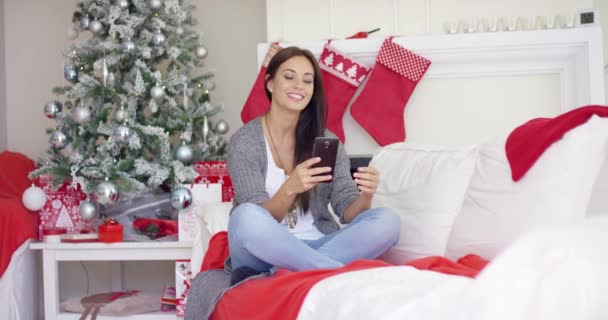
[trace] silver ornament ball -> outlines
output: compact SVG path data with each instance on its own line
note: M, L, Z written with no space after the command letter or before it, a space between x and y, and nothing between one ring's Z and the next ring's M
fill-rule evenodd
M131 129L128 127L124 125L119 125L114 129L113 134L114 139L119 143L127 143L131 135Z
M155 85L157 86L152 87L150 93L152 97L153 98L157 100L162 98L164 96L165 92L163 87L159 85Z
M93 21L89 23L89 30L96 34L100 34L103 32L104 28L102 23L96 20Z
M121 124L125 122L128 117L128 112L123 108L119 108L121 109L116 110L114 116L114 120L115 118L116 122Z
M90 121L91 117L91 110L87 107L82 106L78 106L72 110L72 116L75 122L79 124L84 124Z
M68 143L68 139L67 135L60 130L55 130L51 135L49 139L49 142L51 146L55 149L60 150L64 148L67 144Z
M79 207L79 213L82 219L86 220L87 221L91 220L96 216L97 212L97 207L95 203L91 201L85 200L86 201L81 201Z
M135 43L129 39L128 39L124 41L122 45L124 53L132 53L135 49Z
M178 187L172 191L170 200L172 207L178 210L182 210L188 208L192 203L192 194L190 190L184 187Z
M73 40L77 38L79 34L79 30L78 30L72 26L71 26L66 29L66 35L68 39Z
M105 181L99 184L98 184L95 190L94 195L96 201L100 204L106 206L114 204L118 201L119 195L117 188L113 183L108 181Z
M128 0L118 0L117 3L118 7L123 10L128 8L129 7L129 3Z
M47 103L44 107L43 111L46 117L50 119L55 119L60 112L61 114L62 108L62 104L58 101L52 101Z
M157 10L161 8L162 6L162 1L160 0L150 0L149 3L150 8L154 10Z
M192 161L194 154L194 152L191 146L186 144L181 144L183 145L178 146L175 151L175 159L178 160L187 165L188 164Z
M204 85L204 89L209 90L214 90L215 88L215 83L212 81L205 81Z
M90 24L90 18L88 16L84 16L80 19L79 26L81 31L88 29Z
M158 31L153 34L152 39L151 41L154 46L161 46L165 41L165 36L162 32Z
M77 82L78 78L78 72L75 66L71 64L66 64L64 67L64 78L69 81L73 83Z
M195 54L199 59L203 59L207 57L208 53L208 49L205 46L201 45L195 49Z
M221 134L225 134L228 132L229 128L229 127L228 123L224 120L219 120L216 124L214 130L216 133Z
M185 31L183 27L182 26L178 26L177 28L176 26L175 33L179 36L183 35Z

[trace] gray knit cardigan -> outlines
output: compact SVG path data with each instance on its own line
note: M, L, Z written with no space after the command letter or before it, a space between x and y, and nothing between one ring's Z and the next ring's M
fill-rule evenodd
M229 173L235 192L233 204L233 208L243 203L261 204L270 199L265 187L265 183L267 167L267 154L261 121L260 117L244 125L231 137L228 147L228 157L227 162ZM340 217L340 221L344 224L343 215L344 211L359 195L358 189L350 174L350 161L341 143L340 142L332 182L319 184L316 190L311 194L310 203L310 210L313 216L315 225L323 234L329 234L338 230L339 226L332 217L328 207L330 203L334 212ZM336 137L327 130L325 136Z

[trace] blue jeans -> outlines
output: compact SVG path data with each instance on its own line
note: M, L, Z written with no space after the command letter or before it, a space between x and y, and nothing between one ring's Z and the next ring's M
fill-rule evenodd
M381 208L368 209L356 216L353 221L342 229L316 240L300 240L290 233L285 227L280 225L265 208L251 203L244 203L235 208L230 217L228 229L228 238L232 269L246 266L259 271L267 271L273 267L295 271L328 268L337 268L359 259L372 259L376 258L395 245L399 238L400 228L400 219L391 209Z

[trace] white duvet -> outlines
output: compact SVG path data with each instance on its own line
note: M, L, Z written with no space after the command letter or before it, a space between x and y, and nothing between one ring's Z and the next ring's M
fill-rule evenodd
M311 289L301 307L298 320L345 319L451 319L475 320L526 319L534 320L547 319L608 319L608 217L591 218L579 225L538 230L522 237L500 255L475 279L417 270L411 267L387 267L341 274L321 281Z

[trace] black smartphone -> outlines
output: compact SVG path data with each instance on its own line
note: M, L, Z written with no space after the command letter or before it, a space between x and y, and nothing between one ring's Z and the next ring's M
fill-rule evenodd
M320 157L321 161L313 165L312 167L331 167L333 170L329 173L325 173L321 175L332 174L332 180L324 181L324 183L328 183L333 181L334 172L335 166L339 143L339 140L335 138L317 137L314 142L313 147L312 153L312 157Z

